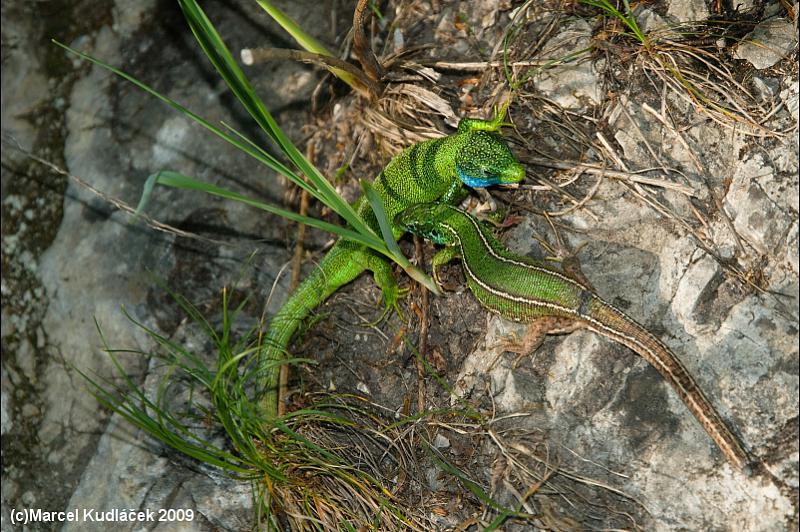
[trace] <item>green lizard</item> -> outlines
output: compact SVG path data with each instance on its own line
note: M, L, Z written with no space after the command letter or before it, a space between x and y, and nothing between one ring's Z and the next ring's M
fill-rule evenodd
M589 284L544 263L512 253L472 216L452 206L443 204L423 204L412 206L397 215L394 221L398 227L447 247L435 255L432 261L433 278L439 283L437 268L456 258L461 258L469 287L483 306L507 319L531 323L523 341L509 349L522 354L531 353L541 342L545 334L565 333L583 327L623 344L644 358L668 381L732 465L749 473L755 460L740 440L727 425L675 354L661 341L625 314L597 296Z
M456 134L418 143L406 149L390 161L372 185L380 197L389 220L406 207L415 204L436 201L451 203L461 199L466 192L464 185L471 187L484 187L492 185L518 183L524 176L524 168L516 160L498 132L503 125L505 107L490 121L468 118L461 119ZM292 336L303 319L316 307L343 285L353 280L365 270L372 271L377 285L381 288L387 308L396 307L400 293L388 260L363 246L350 241L341 240L336 243L306 280L300 284L273 318L266 334L264 347L260 355L262 405L266 415L273 416L277 413L277 399L278 361L282 359ZM353 205L358 215L380 234L377 220L367 200L362 196ZM402 235L403 231L393 226L394 237Z

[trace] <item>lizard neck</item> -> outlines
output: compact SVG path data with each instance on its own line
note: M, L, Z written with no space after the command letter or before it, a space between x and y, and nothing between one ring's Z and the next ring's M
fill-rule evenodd
M458 144L452 141L459 134L447 137L433 139L416 144L405 150L393 159L378 177L373 185L383 201L385 210L390 219L402 210L411 205L438 201L452 189L458 178L455 169L455 160Z

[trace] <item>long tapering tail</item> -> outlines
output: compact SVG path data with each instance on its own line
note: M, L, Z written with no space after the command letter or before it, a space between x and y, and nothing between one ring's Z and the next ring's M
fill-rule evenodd
M640 355L658 371L669 382L692 413L715 442L728 461L737 468L746 472L751 470L755 460L737 435L731 430L679 359L663 342L622 312L595 296L588 305L588 311L582 316L591 330L625 345Z
M284 305L272 319L263 339L258 364L259 371L258 388L261 395L260 401L265 415L272 417L277 415L278 386L280 363L285 357L290 340L304 319L341 286L351 281L364 271L355 265L352 244L338 242L328 253L310 274L292 293ZM343 268L342 264L347 264L348 268Z

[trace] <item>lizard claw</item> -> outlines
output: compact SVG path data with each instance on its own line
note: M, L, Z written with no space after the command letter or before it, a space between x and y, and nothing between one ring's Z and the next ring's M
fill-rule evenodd
M375 321L370 323L369 325L376 325L385 319L392 311L396 312L401 321L406 322L407 320L399 304L401 299L407 296L410 290L409 288L399 288L396 284L389 287L382 287L383 295L384 308L381 314Z
M395 290L395 295L391 301L385 297L385 301L386 307L384 314L386 314L393 309L397 314L401 321L406 322L407 320L399 304L401 299L406 297L411 290L407 287L403 288L399 288Z

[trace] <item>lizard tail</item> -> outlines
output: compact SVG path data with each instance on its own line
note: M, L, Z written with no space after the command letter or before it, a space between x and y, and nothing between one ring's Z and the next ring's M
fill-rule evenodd
M353 253L346 243L338 242L310 274L292 293L286 302L272 319L263 339L258 364L259 371L258 385L261 395L260 401L265 415L272 417L276 416L278 411L278 388L280 361L285 358L290 340L302 322L318 306L340 287L356 278L364 269L355 267ZM342 268L343 263L349 267Z
M675 390L688 408L715 442L728 461L737 468L746 472L751 471L756 462L738 436L734 434L712 404L703 393L691 375L678 358L663 342L622 312L599 298L593 297L584 308L587 312L581 314L591 330L622 344L639 354L665 378Z

